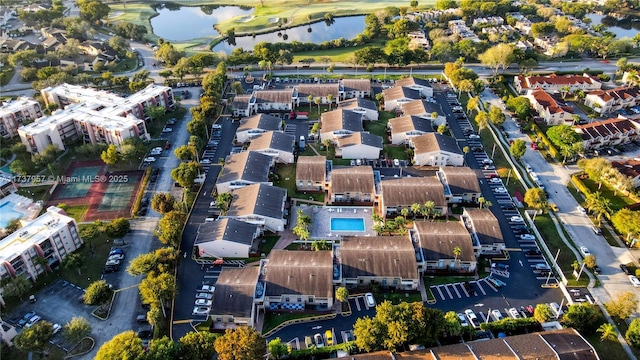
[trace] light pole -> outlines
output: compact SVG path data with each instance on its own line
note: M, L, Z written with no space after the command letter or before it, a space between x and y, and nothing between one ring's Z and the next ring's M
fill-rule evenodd
M508 175L506 183L506 186L508 186L512 170L513 169L509 169Z

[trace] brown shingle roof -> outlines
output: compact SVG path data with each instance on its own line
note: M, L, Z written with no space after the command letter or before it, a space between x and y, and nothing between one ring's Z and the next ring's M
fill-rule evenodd
M600 81L592 77L587 74L583 75L561 75L552 74L544 76L540 75L534 76L517 76L521 84L522 88L531 88L547 84L560 85L566 85L589 84L597 83Z
M467 343L468 346L475 355L481 360L517 360L516 356L513 352L502 339L493 339L496 341L478 341Z
M527 360L529 359L534 360L553 360L557 359L556 355L552 348L537 334L531 334L534 336L528 335L518 335L504 338L503 340L510 346L520 359Z
M305 181L310 180L316 182L324 183L326 175L326 156L299 156L296 166L296 181L303 180Z
M258 136L251 140L250 146L248 148L249 151L259 151L268 149L272 149L287 152L293 153L294 149L295 142L295 138L293 135L287 134L277 131L268 131Z
M442 360L478 360L471 352L468 347L464 344L455 344L442 347L432 348L433 353L435 354L437 359Z
M571 328L564 329L558 330L551 332L542 332L538 334L549 343L558 354L561 360L596 360L598 357L591 345L575 330Z
M251 182L267 182L270 169L270 165L272 160L270 156L253 151L245 151L227 156L224 166L218 180L219 183L224 183L236 180L243 180Z
M410 140L413 145L415 154L430 153L430 152L445 151L457 154L462 154L462 151L460 150L456 141L453 137L436 133L428 133L411 138Z
M640 160L628 159L622 162L614 161L610 162L612 166L617 169L622 174L631 178L635 178L640 176Z
M346 236L341 239L340 254L343 276L345 278L353 278L370 276L379 277L410 279L417 279L418 275L415 251L409 236L374 236L368 237Z
M414 225L419 237L425 260L455 259L453 251L455 247L459 247L462 251L458 258L461 261L475 261L475 256L470 235L464 225L458 222L443 222L415 221Z
M497 219L490 209L465 208L465 213L471 220L475 229L478 239L481 244L487 244L504 243L503 236Z
M596 96L600 97L603 101L608 101L612 99L622 99L637 98L640 94L640 89L637 87L617 87L617 88L606 90L595 90L588 93L588 95Z
M339 99L339 84L335 83L330 84L301 84L296 87L298 94L298 98L304 101L308 101L307 97L311 94L314 98L317 97L325 97L329 94L332 94L335 102Z
M346 109L339 109L341 108L335 110L323 113L322 113L320 121L321 133L325 133L344 129L355 132L362 131L364 130L362 123L362 115Z
M240 122L240 124L237 130L239 132L255 129L270 130L279 130L281 125L281 119L277 117L261 113L242 119Z
M431 87L431 85L427 80L415 78L413 77L407 77L409 78L404 78L397 80L396 81L395 85L398 86L410 86L417 85L425 87Z
M407 102L401 105L402 109L404 115L421 115L425 114L429 116L435 111L438 115L443 115L442 107L438 104L423 100L412 100L414 101Z
M231 104L231 107L235 109L246 109L252 96L251 94L245 94L243 95L239 95L235 96Z
M623 118L611 118L606 120L594 122L587 124L575 126L574 130L581 134L581 135L584 140L595 139L599 137L605 137L635 131L637 131L640 127L631 120Z
M396 359L401 360L437 360L432 353L431 350L423 350L419 351L412 351L401 353L399 353L395 354Z
M246 267L237 269L231 268L223 268L215 285L216 289L213 295L213 304L212 313L218 315L231 315L237 317L242 317L249 318L251 314L256 285L259 274L260 267Z
M343 84L344 91L356 91L371 92L371 81L367 79L343 79L342 82L342 86Z
M282 103L289 104L293 102L293 89L287 89L283 90L259 90L255 91L256 103Z
M419 91L407 87L399 86L383 90L383 96L385 101L389 101L407 98L410 99L422 99Z
M373 169L368 166L358 166L353 167L333 169L330 175L331 188L333 193L358 193L372 194L375 192L374 187L374 180Z
M333 298L333 285L332 281L333 271L333 257L331 251L299 251L273 250L268 256L269 261L265 268L266 270L266 296L278 296L284 294L289 294L312 295L325 298Z
M535 90L530 93L537 103L541 106L546 109L552 114L556 113L563 112L573 113L573 109L568 106L559 104L557 100L547 92L543 90Z
M389 125L392 133L403 133L415 130L425 132L433 132L433 128L430 121L416 116L407 115L399 117L393 118L389 120Z
M229 217L241 217L251 215L258 215L278 219L284 218L284 203L286 196L286 189L278 187L262 184L253 184L242 188L236 189L232 191L233 198L226 216Z
M357 108L359 107L377 111L378 110L375 102L371 100L360 98L354 98L350 99L344 100L339 103L340 108L349 109Z
M409 177L396 179L386 180L381 182L383 201L385 207L408 207L415 203L423 204L427 201L433 201L437 207L441 207L446 206L446 200L444 194L444 189L442 183L435 177Z
M444 173L446 180L453 195L456 195L468 193L480 193L481 191L479 184L478 178L474 170L467 167L455 167L447 166L440 169Z

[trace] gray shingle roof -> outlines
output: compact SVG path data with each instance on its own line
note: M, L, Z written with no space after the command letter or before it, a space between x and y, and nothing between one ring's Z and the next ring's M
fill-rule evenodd
M326 112L321 115L320 125L322 133L325 133L343 129L355 132L362 131L364 130L362 124L362 115L352 111L344 109L337 109L332 111Z
M404 133L410 131L433 132L433 128L431 122L422 118L416 116L408 115L390 119L389 123L392 133Z
M235 317L239 317L250 318L251 316L256 285L259 275L260 267L246 267L237 269L233 268L223 268L215 285L216 289L213 295L213 304L212 313L216 315L231 315Z
M401 105L404 115L416 115L425 114L429 115L434 112L438 113L438 115L444 115L441 107L439 104L424 100L414 100Z
M383 141L382 137L368 133L362 132L358 132L336 139L336 141L339 147L343 147L356 145L361 144L379 148L379 149L383 149Z
M408 86L417 85L425 87L432 87L430 83L426 80L413 77L408 77L410 78L405 78L397 80L396 81L396 86Z
M475 257L471 237L464 225L459 222L441 222L415 221L414 226L418 234L425 259L435 261L443 259L455 259L453 251L455 247L459 247L462 251L458 257L459 261L474 261Z
M283 203L286 198L286 189L278 187L262 184L254 184L234 190L232 193L234 198L231 203L227 216L229 217L253 215L253 214L278 219L284 218L283 207Z
M340 108L349 109L359 107L377 111L378 110L375 102L371 100L360 98L354 98L352 99L344 100L339 103Z
M280 130L282 120L280 118L270 115L260 113L240 120L240 124L237 131L239 132L253 129L272 130Z
M222 172L217 182L223 183L236 180L243 180L251 182L267 182L270 169L270 165L272 160L270 156L253 151L247 151L227 156Z
M406 87L401 86L397 86L392 88L383 90L383 94L385 101L402 99L406 98L411 99L421 99L420 91Z
M438 151L445 151L458 154L463 154L461 150L460 150L456 141L453 137L444 135L437 133L428 133L411 138L411 142L414 146L415 152L417 154Z
M293 135L287 134L277 131L269 131L262 134L251 140L251 144L248 148L249 151L255 150L256 151L271 149L288 152L293 152L295 143L295 138Z
M418 279L415 251L409 236L382 236L360 237L344 236L341 241L340 254L343 278L354 278L365 276L388 277L388 278L397 277L405 279Z
M224 240L246 245L252 245L254 240L254 236L257 230L258 225L245 222L229 218L223 218L212 222L204 223L200 226L198 234L194 244L196 245L213 241Z
M279 296L284 294L301 295L312 295L325 298L333 298L333 285L332 281L333 273L333 257L331 251L298 251L274 250L268 256L269 261L265 268L266 270L266 296Z

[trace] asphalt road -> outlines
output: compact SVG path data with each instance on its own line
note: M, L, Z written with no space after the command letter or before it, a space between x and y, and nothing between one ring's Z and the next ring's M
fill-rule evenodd
M519 132L513 120L508 116L504 126L510 139L521 139L527 142L527 150L521 161L530 165L541 180L549 195L549 200L557 204L559 210L558 214L566 230L577 247L586 246L596 257L597 263L601 269L601 273L598 277L607 293L611 298L623 292L634 290L627 277L619 268L620 263L634 262L636 256L628 249L624 247L613 247L609 245L603 236L595 234L591 228L593 224L587 216L579 213L577 209L578 203L565 186L570 182L570 171L564 166L548 162L541 156L539 152L531 149L530 145L531 141L527 136ZM482 96L484 102L488 101L499 106L503 107L501 100L486 90ZM599 299L603 302L609 299Z

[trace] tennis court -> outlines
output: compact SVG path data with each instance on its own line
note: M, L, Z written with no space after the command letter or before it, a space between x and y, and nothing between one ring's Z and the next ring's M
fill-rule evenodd
M58 199L81 198L86 197L94 181L91 181L99 174L102 169L102 166L90 166L88 167L76 167L69 176L71 181L62 185L62 190L55 196Z
M131 197L136 194L135 190L140 178L139 174L128 174L128 181L124 182L114 182L108 183L108 186L97 210L98 212L111 211L121 211L130 208Z

